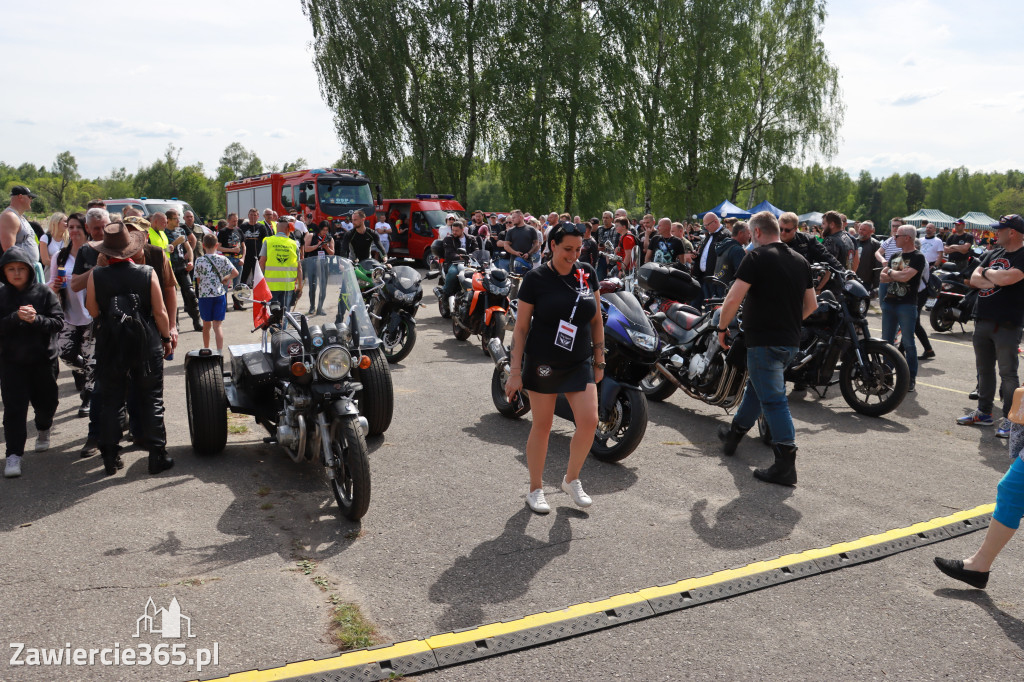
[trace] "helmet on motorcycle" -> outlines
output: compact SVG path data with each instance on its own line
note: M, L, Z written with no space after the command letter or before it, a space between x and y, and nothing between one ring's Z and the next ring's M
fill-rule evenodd
M441 260L444 256L444 248L442 240L438 239L432 242L430 248L432 255Z

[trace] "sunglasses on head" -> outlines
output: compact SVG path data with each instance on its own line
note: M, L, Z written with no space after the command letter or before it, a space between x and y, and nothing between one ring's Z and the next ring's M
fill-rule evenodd
M561 233L568 235L574 235L583 236L585 233L585 228L580 225L572 223L562 223L559 227Z

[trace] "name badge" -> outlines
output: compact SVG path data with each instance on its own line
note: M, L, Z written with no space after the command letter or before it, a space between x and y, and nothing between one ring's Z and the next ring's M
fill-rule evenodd
M560 319L555 341L555 345L568 351L572 351L577 331L577 326Z
M326 255L324 251L320 250L322 251L318 251L318 259L324 259Z

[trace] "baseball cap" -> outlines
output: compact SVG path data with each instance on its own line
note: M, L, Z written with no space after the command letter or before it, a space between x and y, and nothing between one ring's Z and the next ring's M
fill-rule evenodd
M995 229L1010 228L1020 233L1024 233L1024 219L1019 214L1003 215L995 226Z
M30 191L28 187L21 185L16 185L11 188L10 192L10 196L27 196L34 199L37 195Z
M958 219L953 223L956 225L964 225L966 224L964 220L962 219Z

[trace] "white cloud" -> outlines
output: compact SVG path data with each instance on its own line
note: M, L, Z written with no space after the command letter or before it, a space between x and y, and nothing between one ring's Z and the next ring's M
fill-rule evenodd
M219 128L205 128L194 131L197 135L205 137L218 137L223 135L223 130Z
M35 121L34 121L27 119L16 119L13 123L20 125L35 125Z
M928 92L910 93L903 94L892 101L892 106L902 107L914 105L926 100L936 97L942 93L942 90L933 90Z
M264 135L268 137L280 139L293 137L296 135L292 131L282 128L278 128L273 130L265 132Z
M251 134L249 130L243 129L238 129L234 131L233 136L237 138L240 137L247 137Z

